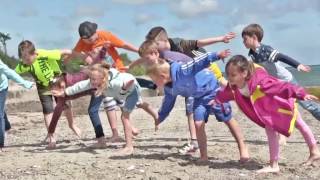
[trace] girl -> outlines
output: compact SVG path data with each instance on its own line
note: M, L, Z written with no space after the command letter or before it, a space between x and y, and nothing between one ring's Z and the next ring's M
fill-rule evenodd
M31 89L33 85L33 83L25 80L14 71L12 70L0 60L0 152L4 152L3 151L5 136L5 126L10 126L10 125L6 117L5 108L5 103L8 90L8 79L12 79L20 85L26 88ZM6 127L7 130L10 127Z
M278 163L279 155L279 150L278 133L289 137L295 127L300 131L308 145L310 154L309 159L304 163L310 165L315 161L320 159L320 153L316 144L316 141L310 129L307 125L301 118L295 103L295 98L305 100L318 99L314 96L306 93L303 88L294 85L277 79L271 76L261 67L256 66L241 55L236 55L230 59L226 66L226 72L228 77L229 83L223 90L218 91L216 99L211 101L210 104L216 104L215 101L220 103L235 100L239 107L250 119L261 127L265 128L269 144L270 158L269 166L262 168L256 172L261 173L280 172Z
M141 99L140 94L140 87L135 79L131 74L118 72L117 70L112 68L110 70L110 65L104 63L92 65L89 69L89 79L87 80L81 81L72 86L65 89L65 91L56 91L54 95L61 96L65 95L69 96L94 88L96 89L95 96L100 96L102 95L106 97L113 97L117 100L124 100L124 104L122 108L121 107L122 112L121 117L124 128L126 142L126 146L120 152L120 154L127 155L132 154L134 150L132 140L132 127L130 121L130 114L139 100Z

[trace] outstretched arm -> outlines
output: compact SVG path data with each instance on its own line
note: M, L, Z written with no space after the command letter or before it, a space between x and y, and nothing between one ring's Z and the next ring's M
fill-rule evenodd
M202 47L213 44L219 42L229 43L231 39L235 38L236 34L234 32L230 32L222 36L214 37L203 39L201 39L197 41L197 45L199 48Z
M34 83L26 80L25 80L18 74L13 70L11 69L6 65L2 62L0 60L0 72L4 74L10 79L14 81L20 85L24 87L29 89L32 88L33 84Z

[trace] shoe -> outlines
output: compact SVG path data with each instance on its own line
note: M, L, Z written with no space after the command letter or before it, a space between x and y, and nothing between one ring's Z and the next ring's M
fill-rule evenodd
M180 149L179 148L179 153L184 155L192 153L194 153L198 150L198 146L196 146L192 144L189 143L185 145Z

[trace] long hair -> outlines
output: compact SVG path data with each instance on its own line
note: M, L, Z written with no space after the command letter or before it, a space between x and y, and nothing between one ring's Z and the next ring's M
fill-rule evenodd
M95 71L102 75L103 79L103 83L98 87L97 88L96 93L95 91L95 96L100 96L104 90L108 85L108 81L110 66L111 68L110 64L104 63L106 62L102 62L90 66L89 69L89 77L91 77L93 72Z
M225 69L226 74L227 72L227 76L229 72L228 70L231 65L237 67L237 69L241 72L247 71L248 73L246 79L247 80L249 80L254 72L254 66L253 62L250 61L245 57L241 55L236 55L232 57L231 57L229 61L227 63Z

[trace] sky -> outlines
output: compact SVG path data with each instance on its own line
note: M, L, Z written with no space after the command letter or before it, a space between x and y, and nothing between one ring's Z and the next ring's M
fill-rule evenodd
M246 25L253 23L259 23L264 28L264 36L262 43L269 45L305 64L320 64L320 60L317 58L320 47L320 1L316 0L303 1L299 0L224 0L89 0L53 0L49 1L41 0L0 0L1 4L0 9L0 32L9 33L12 39L7 42L8 55L17 56L17 46L21 40L31 40L36 44L36 48L49 49L73 49L79 37L78 27L81 22L89 20L98 24L98 29L110 31L121 39L138 47L142 43L147 32L154 26L161 26L165 27L170 37L179 37L187 39L201 39L223 35L230 31L237 32L237 37L228 44L219 43L205 47L209 51L219 51L225 49L230 49L233 55L238 54L247 55L248 51L242 43L241 32ZM139 55L132 53L128 53L131 59L136 59ZM119 49L119 53L128 51Z

